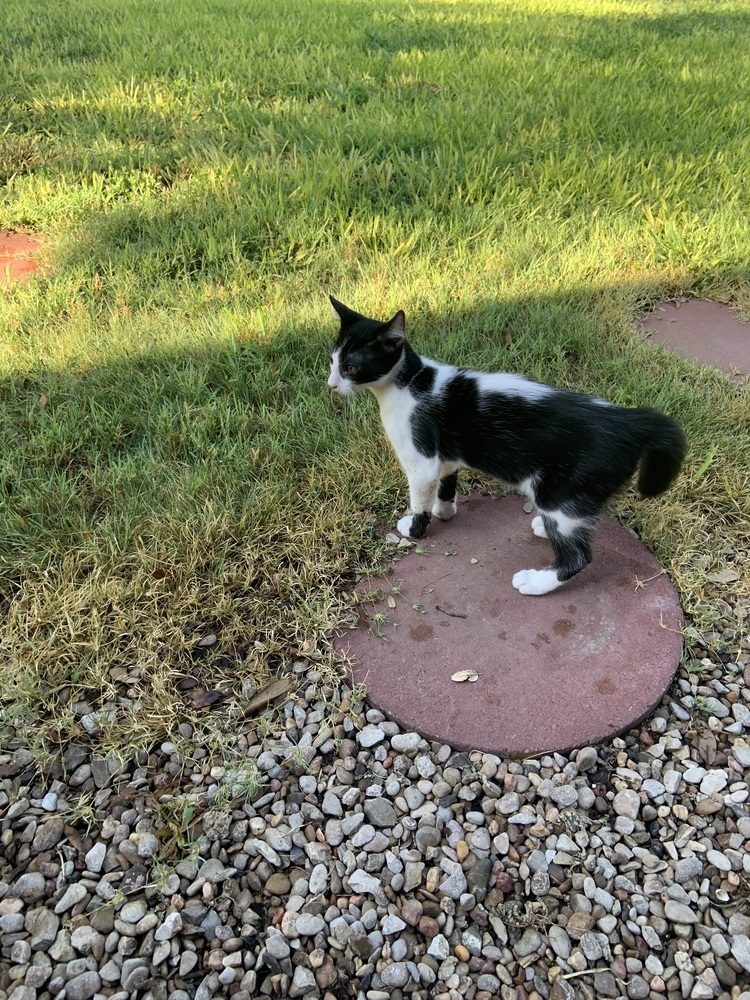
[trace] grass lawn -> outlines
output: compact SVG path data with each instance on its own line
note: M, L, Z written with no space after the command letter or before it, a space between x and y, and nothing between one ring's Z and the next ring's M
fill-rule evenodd
M192 2L5 0L0 20L0 227L45 233L48 272L0 297L0 688L6 727L43 759L74 738L102 751L151 746L191 720L200 739L219 751L232 713L194 707L184 677L197 677L200 690L231 689L239 704L298 654L318 658L323 686L333 667L329 637L346 610L351 577L383 554L378 525L392 522L406 504L405 481L384 438L371 397L344 406L326 390L327 348L336 331L326 293L383 319L403 307L416 349L445 361L519 372L631 405L655 405L677 416L691 439L690 458L676 487L655 502L622 497L617 510L666 564L690 617L688 636L720 644L719 620L748 610L750 537L750 396L726 378L647 348L635 336L636 319L647 305L667 296L709 295L750 312L750 10L745 2L641 0L418 0L410 4L362 0L198 0ZM708 579L731 563L741 576L727 588Z

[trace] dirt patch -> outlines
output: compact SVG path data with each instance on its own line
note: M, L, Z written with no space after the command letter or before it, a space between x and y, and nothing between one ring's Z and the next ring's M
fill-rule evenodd
M720 303L695 299L679 302L664 302L643 318L638 330L651 341L701 364L710 365L724 372L737 381L750 380L750 323L743 323L731 307Z
M41 270L39 255L42 245L42 240L37 236L0 230L0 290L7 288L11 283L24 279Z

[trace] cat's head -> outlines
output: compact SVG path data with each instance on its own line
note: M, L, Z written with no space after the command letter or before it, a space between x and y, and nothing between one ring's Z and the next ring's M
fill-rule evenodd
M340 319L341 326L338 338L331 351L331 371L327 384L342 394L350 394L360 389L384 384L392 377L403 355L405 340L405 317L403 311L399 311L392 319L384 323L366 317L350 309L331 296L331 302Z

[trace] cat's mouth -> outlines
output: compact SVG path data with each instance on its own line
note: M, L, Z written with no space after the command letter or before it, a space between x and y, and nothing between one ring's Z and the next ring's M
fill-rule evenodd
M356 391L357 387L349 382L345 384L341 384L334 387L333 388L336 393L342 396L346 396L353 395Z
M341 395L349 395L354 393L358 387L352 382L345 380L340 380L332 376L328 381L328 385L332 390Z

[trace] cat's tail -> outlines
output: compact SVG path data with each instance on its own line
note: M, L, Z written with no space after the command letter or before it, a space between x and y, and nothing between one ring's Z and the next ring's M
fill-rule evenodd
M672 418L656 410L643 408L634 410L632 415L638 424L644 446L639 465L637 486L642 496L653 497L665 491L675 480L681 468L687 452L687 441L682 429Z

